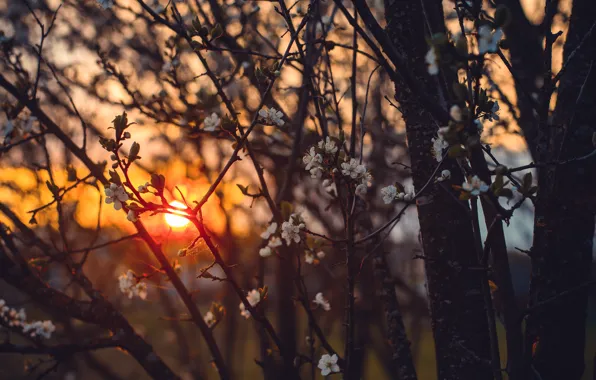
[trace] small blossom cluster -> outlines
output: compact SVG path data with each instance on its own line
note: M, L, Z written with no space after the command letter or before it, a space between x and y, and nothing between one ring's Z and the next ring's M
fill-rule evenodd
M268 241L266 246L260 249L259 254L262 257L268 257L272 255L274 249L282 245L282 241L280 237L274 235L277 231L278 224L276 222L272 222L264 232L260 236L264 239Z
M439 176L435 178L435 182L442 182L450 178L451 178L451 173L449 170L445 169L446 170L443 170Z
M271 125L276 125L280 127L284 126L285 122L283 119L283 113L273 108L267 109L263 108L259 111L259 115L262 119L263 123Z
M372 176L363 164L359 163L358 159L352 158L347 161L341 164L342 174L346 177L351 179L357 182L355 193L360 196L362 196L366 194L370 185L372 180Z
M305 225L302 220L299 214L293 213L288 220L283 222L281 228L281 237L286 241L286 245L290 246L293 242L298 244L301 240L301 232L305 229Z
M389 204L396 200L409 202L413 200L415 196L414 192L407 191L409 192L400 192L396 185L391 185L381 189L381 193L383 200L385 204Z
M261 300L261 294L258 289L253 289L247 293L247 300L252 307L255 307ZM250 311L246 310L245 304L241 302L239 305L240 313L245 319L250 319L251 315Z
M136 279L133 271L129 270L127 272L120 275L118 279L119 283L120 291L124 294L131 300L134 296L137 296L143 300L147 299L147 285L143 282Z
M22 329L22 332L27 335L34 338L38 337L42 337L46 339L50 339L52 334L56 329L51 320L27 322L26 317L26 313L24 309L17 310L13 308L9 308L6 304L5 300L0 299L0 319L2 322L10 327Z
M106 204L113 204L115 209L116 210L120 210L125 202L129 200L129 196L126 192L123 186L119 185L115 183L111 183L110 186L105 188L105 192L106 198L105 200Z
M305 170L310 172L312 178L321 178L326 171L330 169L332 163L338 150L338 147L333 139L327 137L326 139L319 141L316 147L312 146L303 158L303 162L305 165Z
M462 184L462 189L469 193L473 196L477 196L488 191L489 190L489 186L477 176L475 175L467 179L469 180Z
M204 125L203 130L209 132L213 132L217 129L216 128L220 126L221 122L221 120L218 115L214 112L203 120Z

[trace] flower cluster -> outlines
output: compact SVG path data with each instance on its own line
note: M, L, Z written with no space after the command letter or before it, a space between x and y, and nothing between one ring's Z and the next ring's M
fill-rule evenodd
M52 334L56 329L51 320L27 322L26 317L26 313L24 309L17 310L13 308L9 308L6 304L5 300L0 299L0 319L2 322L10 327L22 329L23 333L31 337L42 337L46 339L50 339Z
M281 127L286 123L283 119L283 113L273 108L267 109L263 108L259 111L259 115L263 120L264 124L276 125Z
M416 195L412 192L399 191L398 187L394 185L390 185L381 189L381 193L383 200L385 204L390 204L395 200L404 201L408 202L413 200Z
M203 121L204 125L203 131L212 132L221 124L221 121L219 117L216 113L212 113L211 116L206 117Z
M259 250L259 255L264 258L272 255L273 249L278 247L282 245L282 240L277 236L273 236L277 231L278 224L276 222L272 222L264 232L260 235L262 239L268 240L267 246L264 247Z
M318 367L321 371L322 376L327 376L332 373L336 373L341 371L338 364L337 365L338 360L338 356L335 354L331 355L327 354L323 354L318 363Z
M281 228L281 238L283 238L289 247L293 242L298 244L301 240L301 232L305 229L305 225L302 220L299 214L294 213L289 217L288 221L283 221Z
M312 302L319 306L324 310L326 311L330 311L332 309L328 300L324 298L323 294L320 292L319 292L315 295L315 299Z
M498 49L498 44L501 39L503 35L503 29L497 28L494 32L490 25L484 24L478 28L478 48L480 54L491 53L495 53Z
M124 188L124 187L119 185L115 183L111 183L110 186L105 188L105 193L106 197L105 201L108 205L113 203L115 209L118 210L122 209L123 203L129 200L129 197Z
M137 296L143 300L147 299L147 285L143 282L137 280L133 271L129 270L127 272L119 276L119 283L120 291L124 294L131 300L134 296Z
M489 186L477 176L475 175L467 179L469 180L463 183L462 186L463 190L469 193L473 196L477 196L488 191L489 190Z
M247 293L247 300L252 307L255 307L261 300L261 294L259 290L253 289ZM245 304L241 302L239 306L240 311L242 316L247 319L251 317L251 315L250 311L246 310Z
M327 139L319 141L316 147L313 145L303 158L303 162L305 165L305 170L310 171L311 177L314 178L321 178L326 171L326 170L330 168L333 161L338 150L338 147L335 141L329 137L325 138Z
M356 194L362 196L366 194L369 186L372 180L372 176L363 164L360 164L358 160L354 158L349 159L351 160L345 162L341 164L342 174L346 177L350 178L358 183L355 190Z

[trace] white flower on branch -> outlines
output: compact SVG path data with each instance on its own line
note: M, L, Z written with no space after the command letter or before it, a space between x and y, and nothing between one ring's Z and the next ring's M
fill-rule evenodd
M318 364L318 368L322 370L321 371L322 376L327 376L332 373L340 372L340 368L338 364L337 365L338 358L336 354L331 355L325 354L321 356Z
M305 252L305 263L309 264L313 264L315 260L315 256L311 253L309 252Z
M118 185L113 182L109 187L105 188L105 192L106 198L105 202L108 204L114 204L114 209L118 210L122 209L122 203L128 201L129 197L124 188L124 187Z
M437 162L441 162L443 158L443 150L447 148L449 145L445 139L444 139L442 134L438 134L438 136L434 138L432 138L433 147L432 148L432 153Z
M474 176L469 178L468 181L463 183L462 186L463 190L467 191L473 196L477 196L488 191L489 187L485 182L481 180L478 176L474 175Z
M247 293L247 300L252 307L255 307L261 300L261 295L259 291L255 289L253 289ZM239 306L240 311L242 316L247 319L251 317L251 315L250 311L246 310L245 304L241 302Z
M204 126L203 130L209 132L213 132L220 125L221 121L219 117L216 113L212 113L211 116L206 117L203 122L204 122Z
M478 47L480 55L487 53L495 53L498 49L498 44L501 39L503 35L502 29L498 28L493 32L492 28L488 25L484 24L478 28Z
M335 142L330 137L326 137L326 139L324 140L319 141L318 145L319 149L323 150L324 153L329 154L334 154L337 152L338 148Z
M397 188L396 186L392 185L385 187L380 190L381 192L382 197L385 204L390 204L396 197L398 193Z
M281 228L282 232L281 237L286 241L286 245L291 245L293 241L295 243L299 243L301 239L300 232L305 228L305 224L300 221L300 217L296 214L292 214L288 221L284 221Z
M443 181L448 179L451 177L451 173L450 171L445 169L445 170L442 171L440 175L436 178L436 182L443 182Z
M268 227L260 236L264 239L269 239L276 231L278 226L276 222L272 222Z
M263 108L259 111L259 115L263 119L264 123L277 125L281 127L286 123L283 119L283 113L273 108L267 109Z
M271 247L267 246L262 248L259 250L259 255L264 258L268 257L272 255L272 251Z
M145 283L136 280L133 270L128 270L127 272L119 276L119 287L121 292L131 299L135 296L137 296L142 299L145 300L147 296L147 287Z
M332 309L328 300L324 298L323 294L320 292L319 292L315 295L315 299L312 302L319 306L324 310L326 311L330 311Z
M354 158L349 159L351 160L345 162L341 164L342 174L347 177L354 179L361 177L366 172L366 168L364 165L360 164L358 160Z
M215 316L214 315L211 311L207 311L207 312L204 317L204 321L207 325L207 326L211 328L216 322Z
M322 157L321 154L317 153L315 147L311 147L309 151L307 152L303 158L303 162L305 165L305 170L309 171L313 168L317 168L321 165L322 161ZM312 170L311 173L312 175Z
M5 300L0 299L0 321L8 326L22 329L23 334L25 334L31 337L42 337L46 339L51 338L51 334L56 330L55 326L51 320L27 322L26 313L24 309L17 310L13 308L9 308L6 304Z
M53 324L51 320L47 320L43 321L35 321L31 323L25 324L22 331L32 337L42 337L46 339L50 339L52 334L56 329L55 325Z

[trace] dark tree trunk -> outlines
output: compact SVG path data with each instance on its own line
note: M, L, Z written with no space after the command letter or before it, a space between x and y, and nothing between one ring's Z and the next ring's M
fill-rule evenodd
M544 380L566 379L573 380L580 379L584 370L585 325L588 293L585 285L590 279L595 209L594 196L596 157L592 156L569 164L539 169L539 191L536 206L534 233L531 301L528 325L528 344L538 341L533 360L534 367ZM564 49L564 62L576 51L560 83L557 104L552 122L543 126L537 148L540 162L555 160L565 160L586 155L593 151L592 135L596 130L593 119L593 113L596 106L596 34L592 28L596 20L596 8L591 0L574 0L568 36ZM588 38L582 47L578 48L583 38Z
M474 244L472 224L467 211L469 205L457 201L450 193L438 186L431 186L417 202L417 206L427 274L433 332L435 341L438 375L439 380L470 379L491 379L488 327L484 300L482 294L481 272L477 270L479 266ZM438 88L434 81L429 80L424 57L428 49L425 39L428 32L425 28L426 22L421 1L389 0L385 4L387 24L386 30L393 44L407 59L408 70L415 76L414 80L422 86L427 94L438 94ZM402 83L396 83L396 98L400 104L406 125L415 189L420 190L432 175L437 163L431 154L432 138L436 136L438 121L434 119L416 96ZM455 184L464 180L454 162L448 160L443 167L451 170Z

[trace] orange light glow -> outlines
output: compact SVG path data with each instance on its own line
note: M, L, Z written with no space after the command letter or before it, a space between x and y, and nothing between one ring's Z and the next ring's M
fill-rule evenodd
M174 214L164 214L165 221L170 227L175 228L182 228L188 225L189 221L187 218ZM169 204L178 209L186 209L186 206L182 202L174 201Z

